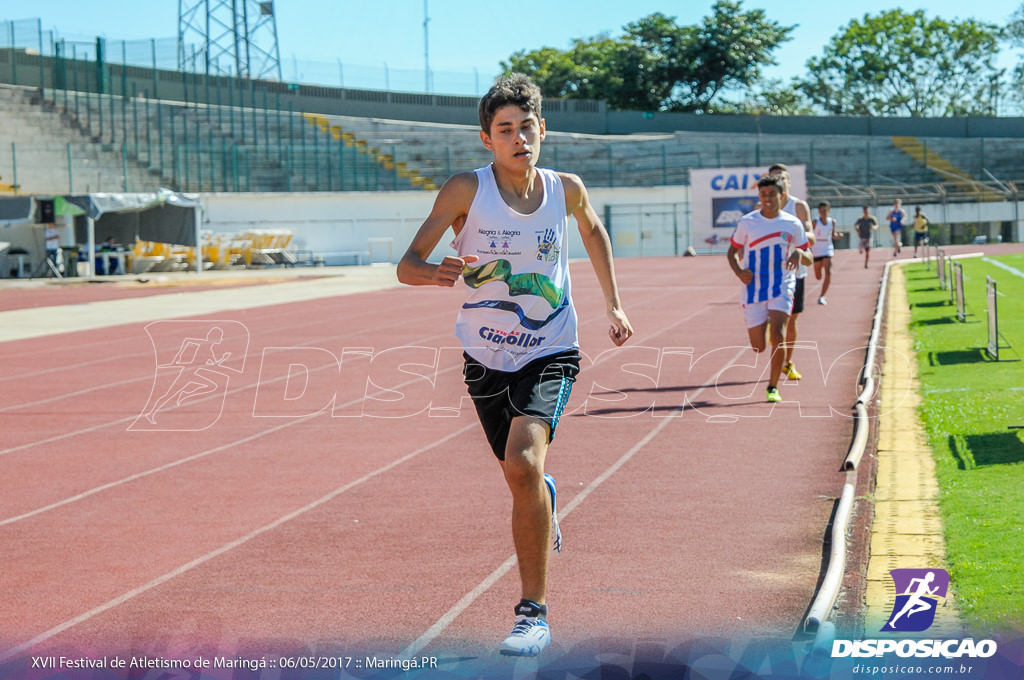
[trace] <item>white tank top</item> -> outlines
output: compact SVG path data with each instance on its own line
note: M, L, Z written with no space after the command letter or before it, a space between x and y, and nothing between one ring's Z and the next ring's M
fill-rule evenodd
M825 223L820 222L820 217L814 220L813 225L815 237L815 244L810 248L814 257L830 257L834 256L833 232L835 223L833 218L829 217Z
M567 249L568 220L563 183L553 170L536 168L544 191L541 204L531 215L518 213L506 204L499 192L491 166L476 170L478 187L463 227L452 244L459 256L476 255L480 259L466 267L463 277L467 298L457 317L455 333L467 354L491 369L511 372L538 358L578 347L576 312L572 304Z
M791 196L785 206L783 206L782 211L798 217L796 207L797 198ZM806 277L808 272L807 266L801 262L797 267L796 278L801 279Z

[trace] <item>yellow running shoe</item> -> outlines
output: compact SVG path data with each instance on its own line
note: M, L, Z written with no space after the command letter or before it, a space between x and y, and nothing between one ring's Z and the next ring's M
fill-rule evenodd
M789 380L799 380L802 378L802 374L794 368L792 361L785 363L783 368L783 372Z
M777 387L770 387L767 389L766 398L767 402L781 402L782 399Z

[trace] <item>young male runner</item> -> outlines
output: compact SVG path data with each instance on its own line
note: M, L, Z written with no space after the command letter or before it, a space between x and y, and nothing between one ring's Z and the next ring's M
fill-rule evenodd
M807 273L807 266L812 260L801 261L796 270L796 286L794 290L792 310L787 324L785 336L783 373L791 380L800 380L803 376L794 366L793 357L798 336L798 317L804 311L805 285ZM787 166L781 163L775 163L769 169L769 175L780 176L784 181L785 193L783 197L782 211L796 216L802 223L812 246L815 242L808 203L802 199L790 194L791 182Z
M929 242L928 234L929 226L929 221L926 215L922 211L920 206L916 206L912 222L914 230L914 257L918 257L918 248L923 245L927 246Z
M830 203L822 200L818 205L819 216L814 220L813 227L815 240L812 245L811 250L814 261L814 271L816 279L823 280L821 292L817 304L827 305L826 295L830 286L832 258L834 257L834 238L836 238L835 221L830 215Z
M730 267L744 285L742 298L750 342L756 353L766 350L766 335L770 332L771 353L769 381L765 399L770 402L778 402L782 399L777 386L783 370L783 355L784 334L793 305L793 297L796 284L796 270L809 248L807 232L801 220L781 210L786 189L783 177L767 175L757 181L761 208L741 218L731 238L727 257Z
M863 216L857 220L855 224L859 239L859 246L858 251L865 254L864 267L868 269L873 232L878 229L878 222L875 216L871 215L868 206L863 206Z
M894 257L900 254L902 243L902 238L903 222L906 218L906 211L902 208L901 199L896 198L894 201L893 207L887 215L887 219L890 225L890 230L893 241Z
M498 649L504 655L536 656L551 642L546 595L549 544L560 550L554 480L543 472L546 454L579 367L577 319L571 296L568 260L569 215L574 217L604 295L612 343L620 346L634 333L619 300L609 237L577 175L536 167L545 132L540 89L521 73L499 80L480 101L481 141L493 153L493 163L476 171L455 174L441 188L431 211L398 264L398 278L403 284L453 286L461 277L466 285L466 299L458 315L455 332L465 351L465 380L492 451L499 461L512 496L512 530L522 587L514 628ZM454 230L456 255L445 256L439 265L426 260L450 226Z

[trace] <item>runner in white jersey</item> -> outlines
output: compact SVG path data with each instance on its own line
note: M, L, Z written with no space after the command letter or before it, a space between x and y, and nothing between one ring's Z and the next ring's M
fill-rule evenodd
M576 312L573 306L567 259L569 214L575 219L604 295L611 341L621 346L634 332L620 304L609 238L578 175L536 168L545 129L539 88L521 73L498 80L480 102L481 141L494 154L491 166L454 175L441 187L432 209L398 265L398 280L411 285L453 286L463 278L467 295L456 323L456 334L465 349L465 379L490 447L499 461L512 497L512 532L521 584L521 599L515 606L516 623L498 649L503 655L536 656L551 642L546 590L549 544L561 550L554 480L543 471L547 452L579 367ZM444 257L439 265L426 260L451 226L457 254Z
M818 205L818 216L814 221L813 226L815 241L811 250L814 261L814 272L817 280L823 280L821 292L817 303L823 306L827 304L826 294L830 286L832 259L834 255L834 240L837 236L835 221L830 215L830 205L828 201L821 201Z
M805 281L807 274L806 262L802 261L797 269L797 281L794 296L793 309L788 321L785 340L783 373L791 380L798 380L803 376L794 366L793 359L798 333L798 317L804 311ZM785 186L785 191L783 211L797 217L803 224L810 242L813 246L814 240L813 231L810 220L810 212L807 203L802 199L790 195L791 180L787 166L778 162L769 168L769 175L781 176L784 180Z
M536 168L542 187L540 207L530 214L519 213L502 200L492 166L476 170L477 190L465 223L453 243L460 257L477 256L478 263L467 266L462 276L469 290L456 324L456 336L469 356L492 370L514 372L533 359L578 348L576 311L572 303L567 250L567 229L569 222L565 209L565 195L561 180L553 170Z
M796 270L809 246L807 232L799 219L781 211L785 189L784 178L768 175L761 178L757 184L761 209L742 216L731 238L727 256L730 267L744 285L742 297L749 340L755 352L762 353L767 347L769 334L772 348L769 379L766 397L769 402L781 401L778 383L782 373L784 357L784 331L793 307L793 297L796 285Z

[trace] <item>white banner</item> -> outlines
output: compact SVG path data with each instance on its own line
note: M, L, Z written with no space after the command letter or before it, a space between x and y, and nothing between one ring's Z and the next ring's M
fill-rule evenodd
M690 170L693 236L696 248L714 251L724 251L740 217L756 208L758 201L757 183L762 175L767 174L768 166L709 169L694 169ZM805 199L806 193L805 165L788 166L791 183L790 191L792 196Z

